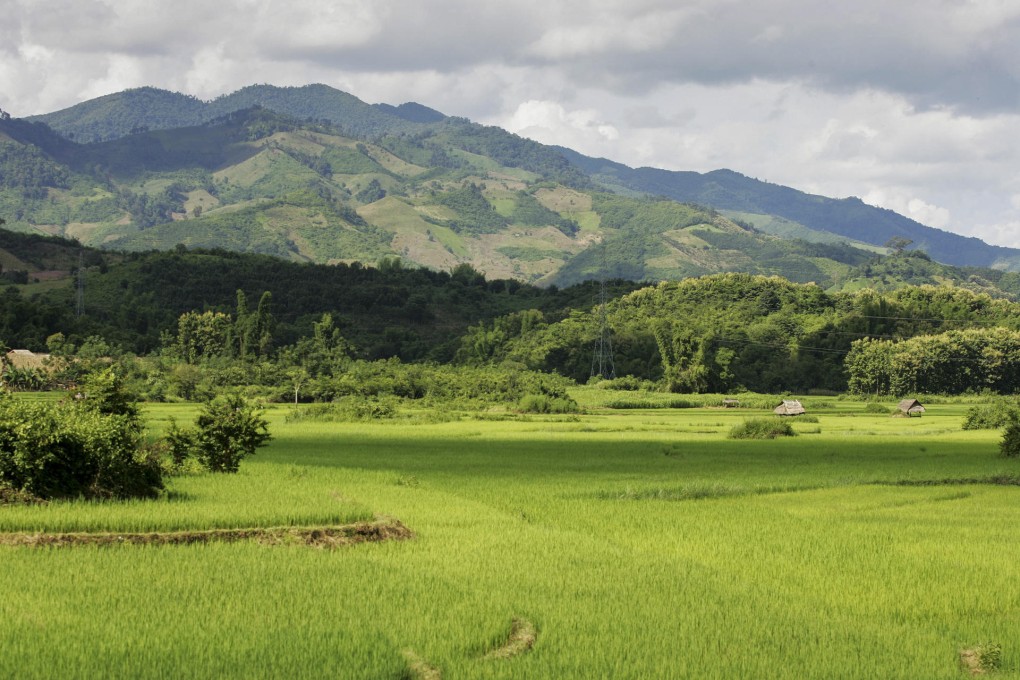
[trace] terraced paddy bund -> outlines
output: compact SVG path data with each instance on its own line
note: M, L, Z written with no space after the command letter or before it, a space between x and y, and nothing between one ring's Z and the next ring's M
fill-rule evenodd
M273 443L243 464L238 475L175 478L169 500L120 504L61 503L0 507L0 532L174 531L332 524L392 517L415 534L411 540L366 543L329 550L252 542L52 548L0 547L0 676L42 677L64 668L70 677L592 678L967 678L960 653L992 641L1001 646L1001 668L992 677L1020 677L1020 488L1007 483L1020 475L1020 462L998 457L999 431L961 431L966 404L931 404L923 418L899 419L865 412L863 403L831 400L831 406L807 409L819 422L793 422L800 436L772 441L727 440L731 425L764 412L750 409L604 409L598 402L617 396L586 388L578 394L588 414L483 420L469 413L453 422L287 423L285 407L270 412ZM191 406L155 405L146 410L157 430L168 415L187 420ZM529 641L513 654L500 653L522 637Z

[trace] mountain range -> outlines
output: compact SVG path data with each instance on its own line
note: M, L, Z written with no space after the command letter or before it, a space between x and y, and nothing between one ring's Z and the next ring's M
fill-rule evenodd
M926 226L855 198L831 199L756 180L727 169L703 173L636 168L539 143L416 104L369 104L325 85L285 88L257 84L208 102L155 88L139 88L95 99L46 115L0 121L0 216L12 230L72 237L88 245L121 251L202 247L270 254L297 262L377 262L390 257L441 271L467 265L491 277L562 286L595 277L661 280L725 271L774 274L831 288L893 286L903 282L947 282L981 290L1011 292L1020 264L1020 250L998 247ZM900 240L896 258L881 260L891 239ZM20 266L0 253L6 270Z

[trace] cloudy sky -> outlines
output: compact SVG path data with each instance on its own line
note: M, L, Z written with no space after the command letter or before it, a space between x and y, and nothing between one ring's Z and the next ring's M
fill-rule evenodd
M703 171L726 167L754 177L834 197L856 196L929 225L1020 248L1020 0L863 0L832 4L809 0L232 0L0 0L0 107L17 117L48 112L124 88L151 85L211 98L249 84L299 85L321 81L371 102L419 101L438 110L632 165Z

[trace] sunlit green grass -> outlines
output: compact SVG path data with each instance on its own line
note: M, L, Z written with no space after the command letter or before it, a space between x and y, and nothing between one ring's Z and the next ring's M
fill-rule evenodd
M587 415L498 422L285 423L285 408L269 412L275 441L243 464L239 476L197 476L173 481L179 500L108 506L58 504L42 509L0 508L3 529L70 526L115 528L115 524L282 524L366 512L397 517L417 533L414 540L329 551L250 544L62 549L1 548L0 676L51 677L59 669L78 677L299 677L396 678L405 676L407 648L441 670L444 678L959 678L959 649L990 640L1002 644L1004 670L994 677L1020 677L1020 488L975 484L895 486L898 481L977 479L1020 472L1020 464L997 457L998 431L960 431L965 405L933 405L923 418L903 419L865 413L862 402L836 402L831 408L808 409L818 423L793 423L800 436L776 441L726 440L731 425L764 412L741 409L676 409L609 411L590 406ZM511 660L485 660L484 652L503 643L513 617L525 617L539 629L535 649ZM172 405L146 409L156 428L171 414L186 423L195 407Z

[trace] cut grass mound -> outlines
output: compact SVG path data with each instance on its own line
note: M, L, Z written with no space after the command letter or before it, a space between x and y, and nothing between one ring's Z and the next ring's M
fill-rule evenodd
M411 649L407 649L403 651L403 655L407 663L407 672L406 677L410 680L440 680L442 676L440 669L430 663Z
M484 659L508 659L528 651L534 646L538 632L534 624L526 619L514 618L511 625L510 633L505 644L488 652Z
M393 518L338 526L308 527L288 527L221 529L165 532L73 533L16 533L0 534L0 545L36 547L108 546L113 545L185 545L218 542L234 542L252 540L264 545L303 545L325 548L333 548L367 542L409 539L414 535L406 526Z
M791 437L796 435L791 424L787 421L776 418L750 418L732 427L728 435L730 439L773 439L786 436Z
M988 642L969 648L960 650L960 660L963 670L974 676L986 674L1000 669L1002 658L1002 648L1000 644L995 642Z

